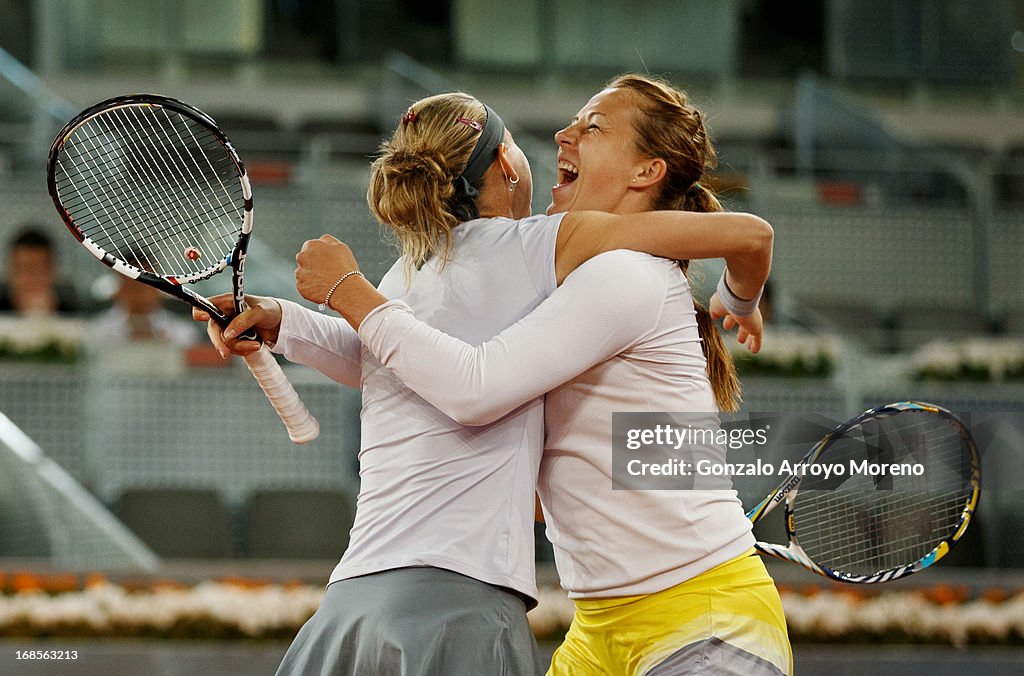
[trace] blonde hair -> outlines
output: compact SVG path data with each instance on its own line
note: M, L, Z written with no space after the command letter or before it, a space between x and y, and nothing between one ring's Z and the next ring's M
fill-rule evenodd
M699 212L722 212L723 207L713 193L702 182L707 171L715 167L717 158L703 122L703 116L697 108L689 104L686 94L658 78L634 74L625 74L612 79L605 87L627 91L636 100L638 112L633 115L633 125L637 135L637 151L644 156L662 158L666 163L666 176L653 206L657 210L681 210ZM732 358L707 309L694 298L697 321L707 365L706 369L719 410L736 411L742 399L742 387ZM689 261L680 261L683 270L687 273Z
M460 117L484 125L488 116L483 104L468 94L458 92L437 95L420 100L411 106L389 140L383 142L372 165L367 200L370 211L379 222L390 229L405 259L406 280L431 257L437 257L442 266L450 260L453 229L468 216L455 201L455 182L465 169L479 137L479 131L470 125L456 122ZM473 187L479 189L483 183L481 178Z

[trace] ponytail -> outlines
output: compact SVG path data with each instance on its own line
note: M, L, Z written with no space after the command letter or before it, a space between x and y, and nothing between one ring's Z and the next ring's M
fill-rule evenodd
M682 198L678 203L678 210L708 213L725 211L720 202L714 194L700 183L696 182L685 192Z
M430 259L435 257L443 267L451 258L454 228L470 216L466 195L480 188L483 182L482 177L472 184L461 177L473 155L482 128L486 128L487 114L485 106L467 94L456 92L427 97L415 103L403 117L391 138L383 143L372 165L367 198L368 207L378 221L389 228L403 255L407 282L411 281L412 273Z
M694 299L697 324L706 361L706 370L718 407L722 411L735 412L742 401L742 386L732 357L710 313L698 300Z
M608 88L621 89L631 93L637 103L637 111L632 121L638 137L637 149L643 156L663 158L668 168L661 191L652 207L656 210L681 210L706 213L723 211L722 205L712 192L701 183L706 170L714 167L717 157L704 125L703 114L689 103L685 94L659 79L641 75L628 74L616 77L607 84ZM694 298L694 305L706 363L706 370L719 410L736 411L742 399L742 390L733 359L707 309ZM689 262L681 260L680 264L685 274Z
M454 194L454 187L442 156L421 151L416 153L400 150L393 150L380 156L373 162L367 200L371 213L390 228L404 255L407 280L414 269L419 269L430 257L436 257L443 263L450 259L453 230L460 222L447 206Z
M718 407L722 411L735 412L742 401L742 385L737 372L734 361L710 313L695 297L693 301L702 348L706 362L706 370ZM679 206L682 210L707 213L723 211L721 204L712 192L699 183L695 183L684 195ZM682 266L689 283L688 260Z

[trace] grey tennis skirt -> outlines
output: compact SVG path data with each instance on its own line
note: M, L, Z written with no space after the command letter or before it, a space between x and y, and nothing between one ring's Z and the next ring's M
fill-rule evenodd
M319 609L302 627L287 652L277 672L277 676L531 676L544 673L537 645L529 626L524 601L508 591L453 572L435 568L421 567L397 569L335 582L329 585Z

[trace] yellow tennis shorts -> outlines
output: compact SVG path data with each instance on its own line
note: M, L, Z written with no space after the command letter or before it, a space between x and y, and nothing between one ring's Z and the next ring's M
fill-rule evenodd
M549 676L665 676L681 674L734 674L743 676L792 674L792 654L780 597L759 556L751 551L671 588L649 595L600 599L578 599L573 620L563 643L553 655Z

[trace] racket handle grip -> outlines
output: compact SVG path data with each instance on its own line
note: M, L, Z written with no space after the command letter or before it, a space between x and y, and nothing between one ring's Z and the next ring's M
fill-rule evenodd
M269 349L264 345L256 352L245 356L244 361L261 387L286 427L291 441L297 444L301 444L314 440L319 434L319 424L306 408Z

